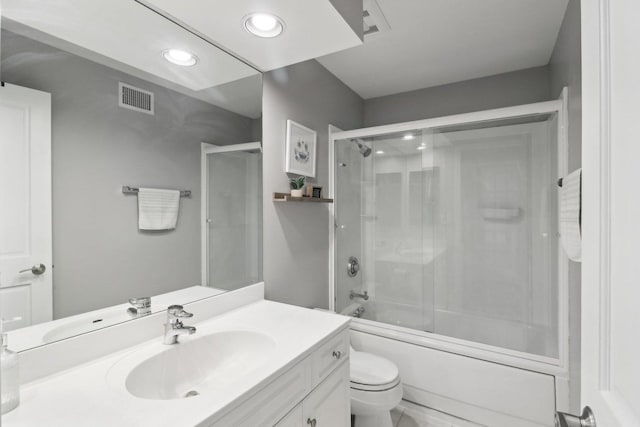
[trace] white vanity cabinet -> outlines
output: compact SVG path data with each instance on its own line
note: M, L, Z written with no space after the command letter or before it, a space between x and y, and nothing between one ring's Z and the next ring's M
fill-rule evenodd
M22 366L30 373L39 366L51 366L50 360L63 361L80 350L86 363L75 365L58 364L46 374L32 375L33 382L22 384L20 406L2 417L2 427L63 426L90 425L94 427L186 426L195 427L348 427L350 423L349 358L349 317L262 300L262 287L254 300L243 299L240 307L196 323L196 334L181 338L178 344L166 347L157 333L166 318L164 313L153 314L132 322L127 322L20 354ZM194 316L219 312L246 291L240 290L191 304ZM186 398L165 393L167 385L198 391L197 395ZM141 366L157 366L147 361L159 361L160 371L137 376ZM103 348L106 341L112 354L90 352L95 348ZM147 337L148 341L130 344Z
M243 403L217 421L207 425L213 427L265 427L269 426L286 427L348 427L350 423L349 364L349 336L346 328L326 340L312 353L283 373L277 378L248 397Z
M321 383L302 403L303 422L297 426L308 425L313 427L350 426L349 366L347 361L340 366L337 370Z
M297 406L279 422L275 425L278 427L299 427L303 426L316 427L329 427L348 426L350 422L350 416L349 373L349 366L347 360L338 368L304 399L302 403Z

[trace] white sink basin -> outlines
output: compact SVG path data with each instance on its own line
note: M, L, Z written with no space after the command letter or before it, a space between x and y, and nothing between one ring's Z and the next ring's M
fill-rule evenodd
M205 394L214 390L220 391L239 381L249 378L267 362L276 347L276 342L269 336L261 333L248 331L225 331L188 339L181 337L184 342L166 347L152 355L133 354L129 357L122 360L113 372L116 376L119 370L122 374L128 371L125 382L126 389L134 396L145 399L164 400L181 399Z

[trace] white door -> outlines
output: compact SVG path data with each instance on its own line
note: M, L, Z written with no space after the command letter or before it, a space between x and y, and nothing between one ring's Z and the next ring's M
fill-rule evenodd
M0 88L0 317L5 318L22 317L20 321L6 324L7 330L52 320L52 291L51 168L51 96L47 93L13 85L6 84Z
M583 220L581 396L582 404L592 407L597 427L640 426L640 147L640 2L636 0L582 0L583 154Z

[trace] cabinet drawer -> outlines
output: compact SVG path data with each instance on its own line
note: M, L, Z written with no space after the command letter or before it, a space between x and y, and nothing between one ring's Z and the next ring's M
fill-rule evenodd
M219 427L250 427L274 425L300 402L301 398L307 394L310 390L308 379L310 368L310 360L307 358L296 366L251 396L237 408L212 425Z
M316 386L334 370L344 359L348 359L349 355L349 338L348 331L346 330L333 337L312 354L312 387Z

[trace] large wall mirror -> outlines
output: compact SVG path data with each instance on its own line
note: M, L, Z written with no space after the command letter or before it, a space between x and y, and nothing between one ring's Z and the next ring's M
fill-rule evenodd
M146 315L149 311L141 297L151 297L151 312L165 310L168 304L185 303L258 282L262 278L261 181L261 73L215 46L212 42L132 0L99 1L69 0L42 1L3 0L1 33L0 144L0 313L10 334L11 348L20 351Z

